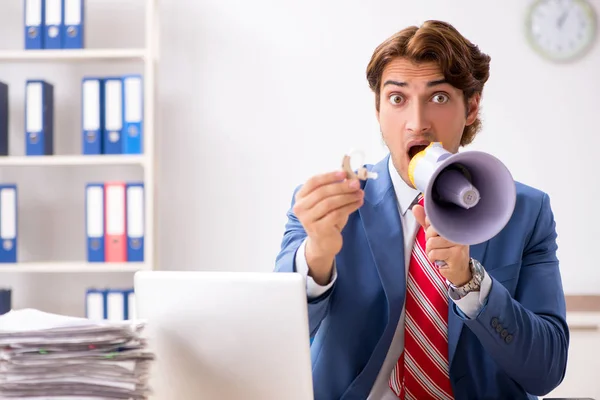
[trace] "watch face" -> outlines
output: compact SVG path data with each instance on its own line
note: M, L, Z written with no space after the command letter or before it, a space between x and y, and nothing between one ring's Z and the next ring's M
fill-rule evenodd
M476 260L472 259L472 263L473 269L472 268L473 274L473 275L478 284L480 284L483 279L485 274L484 269L480 262Z
M595 39L596 31L596 17L592 6L585 0L536 0L530 8L526 26L528 38L532 47L545 58L555 61L568 61L580 57L588 51Z

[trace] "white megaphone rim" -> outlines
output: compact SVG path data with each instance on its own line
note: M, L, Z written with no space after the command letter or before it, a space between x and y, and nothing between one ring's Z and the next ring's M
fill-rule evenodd
M465 241L454 237L454 235L435 223L435 219L429 221L434 230L441 236L446 238L457 244L472 245L484 242L490 239L496 235L506 226L513 214L516 203L516 187L510 170L496 157L488 153L474 150L451 154L437 165L430 178L426 188L423 194L424 198L424 207L426 215L432 215L434 207L437 207L435 203L430 201L435 181L441 172L450 165L465 162L473 161L473 157L479 157L484 158L495 163L495 167L501 170L505 174L506 180L510 180L513 184L507 185L505 190L509 191L507 198L509 202L506 206L506 211L501 217L496 220L495 225L497 229L491 230L486 236L481 236L477 242L467 240ZM483 197L481 200L486 201Z

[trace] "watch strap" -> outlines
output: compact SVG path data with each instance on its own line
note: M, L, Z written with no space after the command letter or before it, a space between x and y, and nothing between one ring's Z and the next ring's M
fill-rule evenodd
M484 267L475 259L471 258L469 262L469 266L471 270L472 278L468 282L461 286L456 286L451 283L448 284L452 290L453 294L460 299L467 295L468 293L473 292L479 291L481 287L481 283L485 275Z

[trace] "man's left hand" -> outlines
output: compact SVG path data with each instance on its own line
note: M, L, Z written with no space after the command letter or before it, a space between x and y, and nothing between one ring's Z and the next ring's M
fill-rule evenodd
M473 277L469 265L470 258L469 249L469 245L456 244L451 242L440 236L431 225L423 207L419 205L414 205L412 209L413 214L418 223L424 228L426 236L426 247L425 251L428 257L435 266L435 261L443 261L447 264L439 268L440 274L455 286L461 286L465 284Z

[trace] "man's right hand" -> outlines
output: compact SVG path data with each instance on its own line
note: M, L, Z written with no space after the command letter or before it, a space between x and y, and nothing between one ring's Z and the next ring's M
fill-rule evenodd
M309 274L317 284L326 285L331 277L334 259L341 249L343 243L341 232L346 224L350 214L363 205L364 193L360 188L360 183L357 179L347 180L345 171L335 171L311 177L296 194L293 211L303 226L308 236L305 248L306 261L309 267Z

